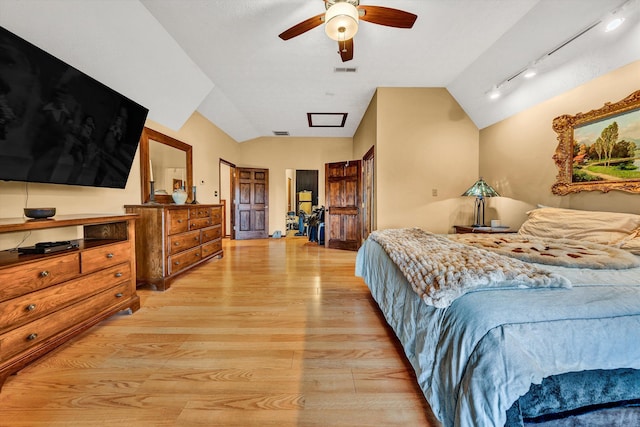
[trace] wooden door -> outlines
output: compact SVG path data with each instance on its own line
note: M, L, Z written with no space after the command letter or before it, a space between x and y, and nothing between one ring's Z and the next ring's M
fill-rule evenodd
M325 219L325 245L330 248L350 250L357 250L361 243L361 217L360 212L361 160L353 160L344 162L325 164L325 195L327 205Z
M363 156L362 170L362 175L363 179L362 184L362 222L363 226L362 231L362 240L364 241L374 229L375 223L375 218L374 201L375 197L374 192L374 146Z
M235 207L236 212L234 229L236 239L253 239L268 238L268 226L269 222L268 213L268 181L269 175L267 169L244 168L236 168Z

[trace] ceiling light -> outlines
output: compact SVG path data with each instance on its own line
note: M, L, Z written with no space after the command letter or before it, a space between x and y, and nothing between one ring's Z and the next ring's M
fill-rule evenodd
M619 27L625 21L624 17L616 17L611 20L608 23L605 28L605 32L608 32L613 31Z
M357 8L352 4L345 1L333 4L325 13L325 31L328 37L337 41L342 41L349 40L354 37L358 30L358 26L359 14Z
M488 93L489 99L493 100L498 99L501 95L501 93L497 87L495 87Z
M537 72L535 68L529 68L525 70L523 74L523 77L527 79L531 78L537 75Z

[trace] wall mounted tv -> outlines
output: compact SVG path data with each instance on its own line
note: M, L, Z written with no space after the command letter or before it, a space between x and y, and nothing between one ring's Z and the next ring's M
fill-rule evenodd
M147 109L0 26L0 180L64 184L117 188L125 188L148 111Z

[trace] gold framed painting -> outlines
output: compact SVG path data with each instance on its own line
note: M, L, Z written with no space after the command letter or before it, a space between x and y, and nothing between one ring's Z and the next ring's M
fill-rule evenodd
M613 103L605 103L603 107L584 113L556 117L553 121L553 129L557 134L558 144L553 158L558 168L557 182L551 187L554 195L562 195L584 191L603 191L617 190L640 194L640 89L620 101Z

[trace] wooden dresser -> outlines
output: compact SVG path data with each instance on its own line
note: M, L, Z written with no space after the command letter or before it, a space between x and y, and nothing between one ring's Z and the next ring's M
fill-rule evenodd
M138 284L150 284L163 291L169 288L172 281L179 274L215 256L222 257L222 205L192 204L181 205L169 204L147 204L145 205L125 205L126 212L138 214L139 218L136 222L136 272Z
M132 313L140 309L140 300L136 293L134 234L135 215L102 215L61 215L49 220L0 219L0 233L11 232L25 232L62 227L82 226L84 238L77 240L79 248L47 254L20 254L14 250L0 251L0 389L8 376L18 371L37 358L54 349L95 324L124 309L130 309Z

